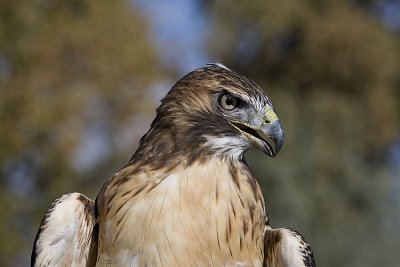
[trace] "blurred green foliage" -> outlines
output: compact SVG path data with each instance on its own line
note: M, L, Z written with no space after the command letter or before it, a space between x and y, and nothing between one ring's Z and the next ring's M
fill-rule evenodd
M400 54L399 33L388 29L379 19L376 10L381 1L310 0L306 1L275 0L263 1L222 1L202 1L202 11L213 27L205 41L210 55L234 70L244 74L263 86L272 98L285 129L285 146L277 158L268 159L254 152L247 155L248 162L254 170L263 188L270 218L274 227L290 226L304 234L313 247L318 266L395 266L399 263L400 225L398 174L394 170L397 166L390 165L390 152L400 136ZM103 182L128 160L137 145L137 138L146 131L143 122L148 123L154 113L154 100L149 99L149 88L166 77L176 79L183 75L160 67L159 56L148 34L148 19L128 1L51 1L5 0L0 2L0 209L0 234L3 240L0 244L0 266L26 266L36 231L44 212L52 201L63 193L79 191L94 199ZM92 165L81 165L81 149L94 159ZM107 152L95 149L104 146Z

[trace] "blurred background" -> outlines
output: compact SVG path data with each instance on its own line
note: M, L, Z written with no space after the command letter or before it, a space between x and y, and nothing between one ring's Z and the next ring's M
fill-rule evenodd
M188 72L209 62L219 62L259 83L273 100L285 130L285 145L278 157L271 159L257 152L249 152L246 157L262 185L272 227L292 227L304 234L313 248L318 266L398 266L400 257L400 0L307 0L229 1L143 0L121 1L1 0L0 6L0 178L0 266L28 266L33 241L43 215L52 201L67 192L81 192L94 199L102 184L130 159L137 146L138 140L147 130L161 98L178 79Z

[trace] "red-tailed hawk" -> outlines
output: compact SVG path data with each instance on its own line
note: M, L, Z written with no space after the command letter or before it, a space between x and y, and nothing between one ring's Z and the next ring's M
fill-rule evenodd
M263 197L257 181L248 167L243 156L248 149L255 147L272 157L278 153L283 143L283 131L270 99L257 84L219 64L211 64L188 74L176 83L162 101L149 131L141 138L139 147L127 165L107 181L97 197L95 204L83 195L76 193L65 195L53 203L44 218L36 238L32 255L32 266L270 266L315 266L312 252L302 236L294 230L284 228L272 229L268 223Z

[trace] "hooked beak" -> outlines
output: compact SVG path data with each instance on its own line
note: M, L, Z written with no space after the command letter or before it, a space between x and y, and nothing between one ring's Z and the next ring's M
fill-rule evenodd
M254 127L237 122L231 122L232 125L253 142L253 144L266 154L269 156L274 157L278 154L283 145L284 136L283 133L283 129L278 118L274 112L270 108L265 114L263 122L260 126Z
M274 122L263 125L263 129L262 127L260 131L261 132L260 137L264 136L263 140L265 143L264 149L260 148L263 152L272 157L276 156L279 152L281 149L283 145L284 136L283 135L283 129L281 125L279 120L274 121ZM269 140L272 140L274 147L270 144Z

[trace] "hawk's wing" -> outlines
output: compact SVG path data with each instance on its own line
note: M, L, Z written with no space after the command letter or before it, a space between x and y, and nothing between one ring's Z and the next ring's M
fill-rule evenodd
M285 228L273 229L267 224L265 228L264 245L264 254L265 252L264 266L271 267L314 267L316 266L312 250L302 235L293 229Z
M71 193L62 196L51 204L42 221L34 243L31 259L31 266L92 266L88 263L95 263L97 251L97 236L93 234L93 228L95 223L94 206L94 202L83 195L79 193Z

